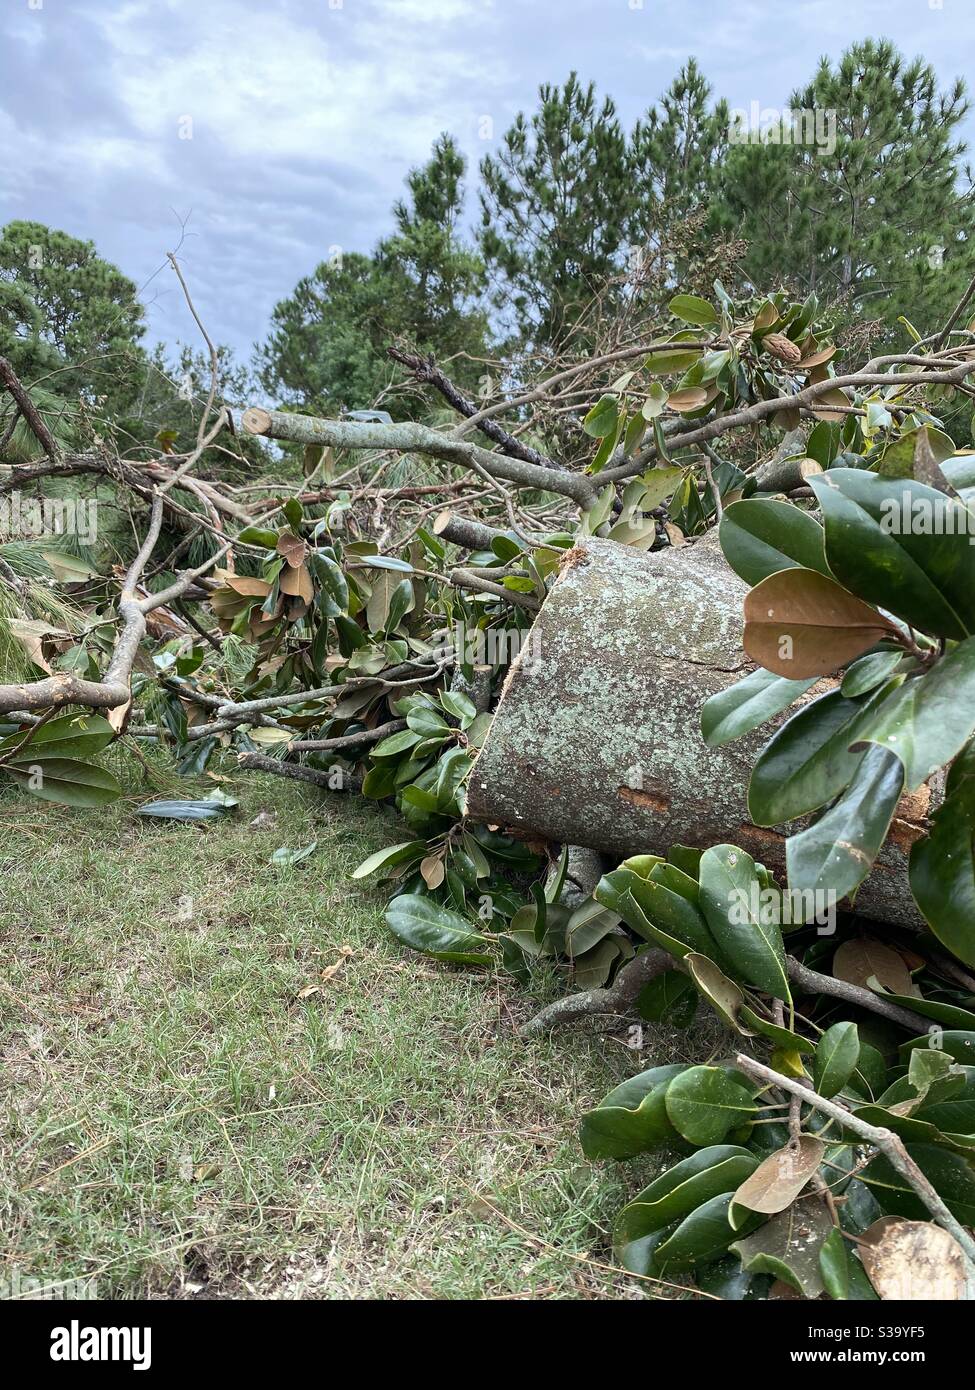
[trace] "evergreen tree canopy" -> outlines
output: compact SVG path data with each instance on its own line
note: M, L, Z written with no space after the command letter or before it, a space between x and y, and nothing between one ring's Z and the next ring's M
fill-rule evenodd
M129 388L139 360L138 342L146 329L136 287L120 270L97 254L94 244L32 221L11 221L0 232L0 352L9 357L18 373L28 382L42 373L58 372L48 385L65 397L88 390L121 398Z
M972 187L959 188L959 162L966 148L956 135L969 108L962 80L940 94L933 69L919 58L907 63L890 42L868 40L850 47L835 68L824 57L811 84L793 95L792 109L835 115L835 143L754 143L731 145L725 167L722 212L751 244L745 266L752 282L765 287L785 281L801 292L815 290L822 300L849 298L868 318L907 315L924 331L933 331L971 275ZM818 136L830 130L824 119Z
M494 281L494 300L505 316L505 328L538 345L557 347L571 330L574 321L610 275L621 266L632 199L628 169L626 137L609 98L598 104L593 83L583 86L574 72L562 87L541 86L539 108L529 119L520 113L504 137L499 153L481 160L481 249Z

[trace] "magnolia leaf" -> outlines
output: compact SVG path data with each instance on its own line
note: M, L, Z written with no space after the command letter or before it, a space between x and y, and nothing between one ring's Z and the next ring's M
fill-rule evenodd
M277 553L283 556L288 567L299 570L304 564L307 548L305 541L292 532L284 531L279 534L276 544Z
M708 747L719 747L758 727L790 705L816 683L816 676L799 681L787 679L760 668L740 681L717 693L705 702L701 714L701 732Z
M837 689L803 706L778 730L760 755L753 769L748 792L749 815L756 825L769 826L789 821L818 809L834 799L851 783L863 753L850 753L849 745L858 728L872 713L868 706L845 699Z
M812 1135L801 1134L794 1144L790 1142L763 1160L759 1166L734 1192L730 1213L731 1224L737 1229L741 1223L737 1207L772 1216L788 1208L819 1168L826 1151L826 1144Z
M814 1054L815 1044L802 1036L774 1023L758 1014L745 1003L740 1008L740 1022L750 1030L772 1040L778 1049L791 1053L801 1053Z
M664 1099L667 1116L680 1135L695 1146L704 1146L721 1142L730 1131L748 1123L757 1111L750 1091L724 1069L718 1067L696 1066L682 1071L669 1085Z
M352 879L362 879L381 869L391 868L408 861L422 858L427 848L427 841L418 839L382 849L367 857L352 873Z
M975 732L975 636L962 642L943 657L926 673L909 677L873 706L870 714L857 729L854 750L871 742L895 752L904 766L906 790L913 791L958 754Z
M909 1154L935 1189L953 1215L966 1226L975 1225L975 1170L970 1157L938 1144L908 1142L905 1146ZM886 1212L913 1220L930 1221L930 1213L910 1183L890 1163L884 1154L878 1154L858 1176L874 1192Z
M32 759L7 763L0 769L27 791L39 799L78 808L98 807L118 798L122 793L122 789L114 777L105 768L68 758L35 755Z
M41 552L43 558L59 583L81 583L98 576L98 570L89 565L77 557L66 552L50 550Z
M409 894L403 894L390 901L385 913L386 922L396 937L407 946L437 959L461 964L490 965L494 959L487 940L473 929L470 923L458 913L440 906L430 898Z
M659 1230L682 1218L713 1197L727 1193L753 1173L760 1160L744 1148L732 1145L717 1145L702 1148L663 1173L621 1210L614 1225L614 1246L618 1248Z
M823 528L809 515L790 503L767 499L738 500L726 508L719 529L719 538L724 555L735 572L750 585L756 585L769 576L788 568L798 567L828 574L825 557Z
M664 1101L668 1087L686 1068L680 1064L670 1064L652 1068L626 1081L611 1091L596 1108L583 1116L580 1128L580 1141L584 1152L589 1159L611 1158L620 1159L634 1156L660 1144L675 1142L678 1136L668 1117Z
M899 649L891 651L879 651L867 654L852 664L844 675L840 688L844 697L851 699L864 695L886 683L905 659L903 651Z
M696 1012L697 996L692 979L675 970L668 970L648 983L641 991L636 1002L637 1011L642 1019L649 1022L666 1022L677 1028L688 1027Z
M961 502L947 499L934 489L908 480L890 480L861 469L833 469L810 480L823 511L828 565L839 581L865 600L879 604L920 631L960 640L975 632L975 548L970 543L971 517Z
M841 1091L855 1071L860 1056L860 1044L857 1026L852 1022L841 1021L828 1028L817 1044L814 1066L814 1082L817 1092L827 1099Z
M299 848L293 849L286 847L280 847L273 852L269 859L269 864L279 867L291 867L309 858L317 848L317 841L313 841Z
M605 393L589 411L583 421L583 428L586 433L593 437L601 439L611 435L616 431L618 423L618 398L615 394Z
M957 957L969 966L975 966L975 744L970 743L952 766L947 782L944 802L933 815L929 836L914 842L910 858L910 882L912 894L933 933Z
M846 1242L840 1228L834 1227L821 1246L819 1253L820 1273L825 1290L831 1299L844 1300L849 1297L850 1287L850 1258Z
M670 313L688 323L700 326L708 326L717 324L719 317L716 309L707 301L697 296L688 294L678 294L670 301L668 308Z
M648 512L654 510L673 494L685 471L679 467L667 466L651 469L641 477L645 488L640 504L643 511Z
M708 926L723 955L728 959L741 978L776 998L787 1001L790 997L781 932L778 923L769 921L762 900L762 885L753 858L732 844L709 848L702 856L700 866L700 903Z
M832 807L811 826L787 840L786 853L789 886L792 890L831 894L833 903L852 894L869 873L884 842L904 785L904 769L897 755L872 745L856 769L851 783Z
M789 568L773 574L756 585L745 598L743 647L750 658L774 673L796 680L829 674L898 631L890 621L824 574L807 568Z
M102 716L80 713L60 716L34 728L21 730L0 740L0 755L23 743L30 732L30 740L13 761L21 762L31 760L36 756L78 759L85 761L103 750L116 737L110 722Z
M736 1233L728 1220L732 1193L723 1193L710 1198L685 1217L675 1231L657 1246L654 1253L655 1268L674 1270L685 1268L712 1261L727 1250ZM750 1227L759 1224L762 1217L755 1215L747 1218Z
M669 408L680 413L689 413L701 409L707 402L709 398L707 390L701 387L687 387L670 392L667 399L667 404Z
M824 1290L820 1262L820 1251L834 1228L830 1215L825 1206L818 1202L801 1202L775 1216L755 1233L736 1241L730 1248L740 1256L743 1269L755 1273L767 1273L784 1282L807 1299L817 1299Z
M876 993L880 986L898 995L910 995L913 986L910 973L902 957L895 951L876 939L867 936L842 943L835 952L832 964L832 974L836 978L858 986L873 989Z
M966 1258L962 1248L949 1232L930 1221L893 1220L885 1224L876 1241L862 1243L859 1250L861 1260L873 1286L883 1300L964 1301L969 1297Z
M722 1019L737 1032L742 1032L737 1020L737 1014L744 1001L741 990L707 957L691 952L684 959L694 985L711 1004Z

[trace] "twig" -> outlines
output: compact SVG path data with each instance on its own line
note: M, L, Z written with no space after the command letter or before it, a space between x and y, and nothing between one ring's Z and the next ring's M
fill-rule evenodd
M486 593L533 613L537 613L541 606L540 602L530 595L507 589L502 586L480 576L469 569L459 568L452 570L449 577L452 587Z
M857 1117L843 1104L821 1096L801 1081L781 1074L743 1054L737 1054L735 1066L747 1075L799 1097L801 1101L818 1110L878 1149L888 1160L893 1168L906 1180L938 1224L950 1233L961 1247L966 1260L970 1298L975 1290L975 1240L952 1214L929 1180L908 1153L901 1138L888 1129L875 1126Z
M16 403L17 407L53 464L59 463L60 451L51 433L34 404L28 392L19 379L12 365L6 357L0 355L0 379Z
M790 956L785 959L790 981L803 991L837 998L857 1005L885 1017L915 1033L924 1033L930 1021L872 991L815 971Z
M324 789L337 792L358 791L361 787L361 778L356 774L340 769L333 772L326 772L295 763L288 763L257 753L247 752L239 756L239 765L242 769L264 771L287 779L305 782Z
M407 721L403 719L393 719L374 728L325 739L298 740L289 744L289 752L320 751L342 751L377 742L388 736L407 728Z

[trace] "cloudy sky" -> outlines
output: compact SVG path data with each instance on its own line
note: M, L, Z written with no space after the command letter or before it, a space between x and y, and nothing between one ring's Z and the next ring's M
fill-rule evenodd
M715 88L735 107L783 106L823 53L837 56L852 39L884 35L932 62L944 82L965 71L975 50L975 7L970 0L628 0L2 0L0 7L0 223L12 218L36 219L88 239L144 288L152 339L195 339L171 271L158 269L186 223L182 257L192 289L212 335L245 353L265 333L270 309L333 247L366 251L389 226L389 208L409 167L422 161L439 131L452 130L473 163L498 140L517 110L531 106L541 81L561 81L572 68L613 96L627 125L653 102L688 55L695 54Z

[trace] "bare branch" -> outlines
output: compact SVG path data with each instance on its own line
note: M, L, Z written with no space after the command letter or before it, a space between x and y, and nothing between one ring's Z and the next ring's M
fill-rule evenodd
M739 1054L735 1060L736 1067L747 1075L783 1090L823 1113L882 1152L898 1173L906 1180L937 1223L950 1233L960 1246L966 1258L970 1297L975 1296L975 1240L952 1214L929 1180L908 1153L902 1140L890 1130L867 1123L853 1114L848 1107L837 1101L824 1098L810 1088L810 1084L781 1074L743 1054Z
M388 424L353 421L336 421L251 407L244 411L242 421L244 429L256 435L303 444L322 444L349 449L423 453L463 467L479 466L492 476L522 487L559 493L571 499L585 510L596 501L596 492L588 477L567 472L558 472L446 436L422 424L406 422Z

